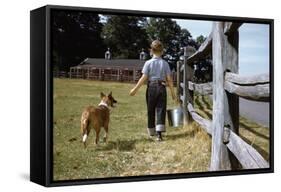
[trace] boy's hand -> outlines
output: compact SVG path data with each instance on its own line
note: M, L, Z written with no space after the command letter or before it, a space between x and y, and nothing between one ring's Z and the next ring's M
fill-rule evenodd
M129 94L130 96L134 96L136 94L137 90L134 88L132 89L131 89Z

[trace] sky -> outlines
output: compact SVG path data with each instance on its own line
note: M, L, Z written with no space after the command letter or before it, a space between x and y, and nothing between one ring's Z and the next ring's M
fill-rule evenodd
M253 75L265 73L269 73L269 57L270 59L269 50L269 25L263 24L256 24L244 23L239 29L239 74L244 75ZM212 23L213 22L209 21L187 20L179 19L174 20L183 28L188 29L194 39L200 35L207 36L210 34L212 27Z

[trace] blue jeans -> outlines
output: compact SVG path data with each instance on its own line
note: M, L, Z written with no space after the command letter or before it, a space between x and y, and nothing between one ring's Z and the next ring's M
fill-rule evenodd
M148 127L147 125L149 135L151 135L151 136L155 134L155 130L157 132L165 132L165 119L166 115L167 97L166 87L164 85L158 84L151 84L153 85L148 85L146 93L147 110L148 120ZM155 115L156 117L156 122L155 119Z

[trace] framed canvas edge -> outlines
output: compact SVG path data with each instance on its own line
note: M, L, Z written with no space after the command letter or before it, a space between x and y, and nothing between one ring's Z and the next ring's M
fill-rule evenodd
M45 105L46 109L45 146L46 153L45 180L45 186L50 187L61 186L94 184L126 182L147 181L155 180L180 179L204 177L225 176L244 175L253 174L274 173L274 19L262 18L237 17L209 15L191 14L181 13L157 12L133 10L113 9L98 8L82 7L68 6L52 5L47 5L40 8L46 8L46 43L45 52L46 56L45 61L45 67L46 77L45 81L46 91L46 96ZM50 26L51 28L50 18L52 10L62 10L85 11L95 11L103 13L143 15L179 18L199 20L226 21L242 21L250 23L254 23L269 24L270 28L270 102L270 159L269 161L270 167L265 169L250 169L234 171L197 172L177 174L152 175L121 177L116 177L93 179L70 180L60 181L53 181L53 127L52 123L53 109L53 81L51 59L50 55L51 49Z

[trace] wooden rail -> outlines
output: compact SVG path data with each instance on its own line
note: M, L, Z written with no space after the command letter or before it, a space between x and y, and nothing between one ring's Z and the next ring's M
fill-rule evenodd
M239 161L244 169L248 169L265 168L269 168L269 164L257 151L257 150L247 143L231 130L230 129L229 141L226 145L228 149L232 152Z
M202 44L196 52L189 57L188 58L187 62L186 60L186 65L192 65L194 61L198 60L198 59L202 58L210 53L212 44L212 32ZM184 68L184 65L182 65L181 70L182 72Z
M265 84L250 86L240 86L236 84L232 83L228 81L225 81L224 88L230 93L231 93L235 94L246 99L258 101L264 101L269 102L270 97L269 92L269 84Z
M222 22L214 22L212 31L208 37L198 50L192 54L187 54L187 49L185 49L185 58L183 63L178 63L177 80L178 96L182 104L184 111L184 123L187 124L194 120L212 136L212 150L210 166L210 171L237 169L238 165L237 159L244 169L269 168L269 164L254 148L239 137L239 97L257 101L270 101L269 86L270 88L270 79L268 74L264 74L251 76L242 76L238 74L238 52L239 34L238 30L242 23ZM213 67L213 82L199 84L192 82L193 64L200 59L204 58L212 53ZM212 121L205 119L195 112L193 105L193 92L203 95L213 94L213 104Z
M265 84L269 84L269 74L262 74L250 76L243 76L233 73L227 72L225 75L225 80L230 82L233 83L241 85L248 85Z
M229 139L228 137L229 142L226 145L229 150L234 154L237 159L239 159L241 164L244 169L267 168L270 167L268 163L252 146L248 144L243 140L236 134L231 130L229 130ZM188 110L192 117L208 134L212 135L212 122L209 120L204 118L197 114L195 110L191 104L188 104ZM223 128L227 129L229 128L225 127Z
M202 95L208 95L212 94L213 90L213 86L211 82L206 83L202 84L197 84L190 81L188 82L189 84L189 89Z
M230 82L227 79L224 83L224 89L228 92L236 95L243 98L254 101L260 101L269 102L270 97L269 92L269 84L264 84L248 85L244 86ZM213 94L213 84L210 82L201 84L197 84L190 81L188 83L188 87L189 89L202 95L209 95ZM181 87L183 87L183 83L180 83Z

